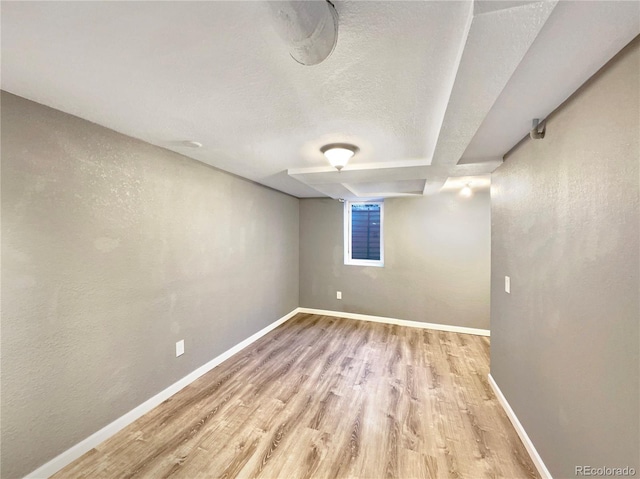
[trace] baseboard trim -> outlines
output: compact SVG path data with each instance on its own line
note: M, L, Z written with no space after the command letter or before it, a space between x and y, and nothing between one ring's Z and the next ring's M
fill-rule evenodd
M27 475L24 479L39 479L48 478L75 460L124 428L209 371L294 316L299 312L297 308L208 362L138 406L82 441L78 443Z
M420 322L393 318L352 313L308 308L297 308L297 312L302 313L314 314L375 322L418 328L452 332L485 336L490 336L490 330L431 323Z
M489 382L498 400L502 406L529 454L542 479L553 479L549 471L537 451L531 440L511 407L497 384L490 373L488 377Z

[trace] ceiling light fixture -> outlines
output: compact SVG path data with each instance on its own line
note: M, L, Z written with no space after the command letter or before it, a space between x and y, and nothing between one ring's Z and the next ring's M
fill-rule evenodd
M331 164L334 167L339 171L346 166L347 162L360 150L354 145L343 143L335 143L323 146L320 150Z
M460 194L461 196L468 197L472 196L473 192L470 186L470 183L468 183L461 189Z
M197 141L190 140L186 140L182 142L182 146L190 148L200 148L204 145L203 144Z

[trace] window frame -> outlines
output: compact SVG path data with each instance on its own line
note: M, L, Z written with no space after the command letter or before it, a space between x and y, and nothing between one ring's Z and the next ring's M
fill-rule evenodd
M384 267L384 200L364 201L348 201L344 200L344 264L347 265L361 266ZM352 210L351 206L356 204L376 204L380 206L380 260L374 260L353 259L351 255L352 243Z

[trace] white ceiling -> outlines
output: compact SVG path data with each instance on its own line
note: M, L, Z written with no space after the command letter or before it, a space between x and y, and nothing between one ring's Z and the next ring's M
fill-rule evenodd
M315 67L296 64L274 26L273 10L262 2L1 2L2 82L3 89L185 155L296 196L375 197L424 194L440 190L447 180L487 174L500 164L502 156L530 130L532 117L544 118L640 31L640 1L486 1L404 2L360 1L335 2L339 20L338 42L332 56ZM341 173L329 168L318 148L332 142L351 142L361 149ZM183 146L185 139L202 143L200 150Z

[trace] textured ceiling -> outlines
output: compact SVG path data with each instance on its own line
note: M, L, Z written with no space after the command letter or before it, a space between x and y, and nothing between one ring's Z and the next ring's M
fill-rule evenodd
M428 193L439 190L449 178L487 174L500 164L502 155L528 132L532 115L544 117L639 32L639 2L471 1L376 2L366 1L335 2L339 20L338 42L332 56L315 67L296 64L274 25L273 9L263 2L53 2L2 2L2 88L6 90L185 155L296 196L369 197ZM330 169L318 148L330 142L355 143L361 149L341 174ZM185 139L202 143L200 150L184 147Z

